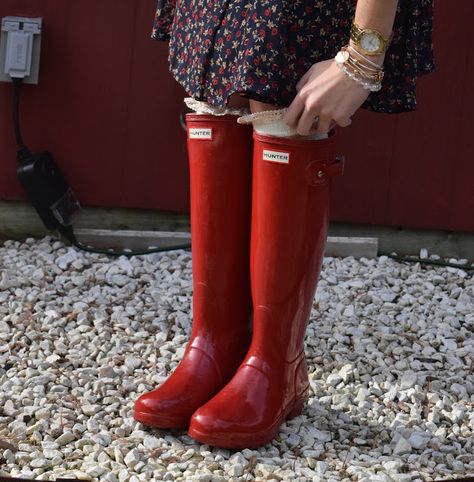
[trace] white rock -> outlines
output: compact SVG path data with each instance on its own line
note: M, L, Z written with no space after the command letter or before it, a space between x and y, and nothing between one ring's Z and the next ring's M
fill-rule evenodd
M30 461L29 465L34 468L42 468L47 467L51 464L50 461L47 460L43 458L37 458L35 459Z
M129 277L128 276L116 274L116 275L111 276L109 279L110 283L122 287L127 285L131 281Z
M383 467L389 472L398 472L399 470L403 465L404 464L402 460L389 460L382 463Z
M308 431L311 436L315 439L320 442L328 442L332 440L332 436L330 432L328 431L322 431L313 427L308 427Z
M45 407L46 408L41 408L37 409L35 413L35 417L39 420L44 419L48 419L51 417L51 413L50 409Z
M451 392L455 394L458 398L467 399L468 397L467 391L466 388L458 383L453 383L450 388Z
M343 380L341 376L339 374L331 373L327 378L326 383L327 383L333 387L337 385Z
M458 348L456 341L453 339L444 338L442 341L443 344L445 348L445 351L456 351Z
M60 356L56 354L53 354L45 358L48 363L54 363L61 358Z
M125 482L129 481L130 477L128 470L124 468L125 469L121 469L118 474L118 478L120 482Z
M101 407L100 405L92 404L86 404L81 407L82 412L86 415L89 416L93 416L97 414L101 409Z
M416 373L411 371L406 371L408 372L403 373L402 377L400 381L400 385L401 389L408 389L413 387L417 382L417 375Z
M0 320L0 333L8 333L11 331L10 328L10 327L6 321L2 320Z
M212 482L213 478L212 474L198 474L193 477L194 482L195 481L200 482Z
M354 306L352 305L350 305L346 307L343 313L343 316L348 317L354 317L355 313Z
M139 359L135 357L127 357L125 360L125 364L129 369L134 370L138 368L142 365L142 360Z
M70 431L66 431L56 439L56 443L60 446L65 445L71 442L76 439L75 435Z
M104 475L103 480L106 482L118 482L119 480L117 474L116 474L112 472L108 472L108 473Z
M400 437L395 446L393 450L394 455L403 455L409 453L411 453L411 446L410 442L406 439L402 437Z
M366 388L362 387L358 390L355 400L359 402L363 402L368 398L369 394L368 390Z
M458 423L462 421L464 419L465 415L465 409L462 405L458 405L454 407L453 408L450 414L448 415L450 419L451 419L453 423Z
M72 262L76 260L77 259L77 255L75 250L71 248L67 253L61 256L56 259L56 263L62 270L66 270Z
M327 463L323 461L317 461L315 465L315 471L317 475L323 475L326 471L328 467Z
M99 432L100 428L99 424L97 420L93 418L89 418L86 423L86 427L89 432L94 434Z
M16 409L14 404L12 400L11 401L10 399L6 401L3 406L3 413L7 416L11 416L9 417L15 416L18 412L18 410Z
M230 467L227 472L231 477L239 477L243 475L244 473L244 468L242 464L241 464L238 463L231 466Z
M145 448L149 450L153 450L160 447L162 443L159 438L152 436L145 436L143 440L143 444Z
M345 364L339 371L338 374L342 379L345 383L346 383L353 379L354 371L353 365L349 364Z
M131 469L133 469L140 461L140 455L138 451L139 450L134 449L129 451L126 455L124 459L125 464Z
M104 366L99 369L99 373L100 377L109 378L114 378L117 374L113 367L109 366Z
M414 449L421 450L419 449L424 450L426 447L431 437L431 435L427 433L417 431L412 434L409 439L410 444Z
M96 464L92 464L92 465L88 467L84 467L81 469L85 471L84 472L91 477L96 477L96 478L101 476L108 471L105 467Z
M301 441L301 437L295 434L289 434L285 441L288 446L291 447L297 446Z
M77 423L75 424L74 424L71 430L72 432L75 436L79 436L84 432L86 431L86 427L84 425Z
M122 452L118 446L114 447L114 458L117 463L122 464L124 461L123 453Z
M53 449L44 449L43 452L43 456L48 459L53 459L56 457L60 457L62 460L63 455L62 454L59 450Z

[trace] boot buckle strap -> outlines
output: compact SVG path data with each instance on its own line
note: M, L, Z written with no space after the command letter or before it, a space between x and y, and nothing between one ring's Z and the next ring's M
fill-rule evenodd
M337 156L334 162L329 163L320 161L313 161L308 165L306 170L307 178L309 185L314 186L322 184L328 180L334 177L342 175L344 171L344 164L345 160L344 156Z

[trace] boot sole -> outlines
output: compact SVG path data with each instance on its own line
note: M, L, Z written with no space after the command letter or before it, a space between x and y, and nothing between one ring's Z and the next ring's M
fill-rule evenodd
M202 443L221 448L234 449L240 450L246 448L252 449L261 447L272 441L278 433L281 423L293 419L302 414L308 398L304 398L295 403L288 411L282 422L278 423L275 429L268 433L262 434L238 434L227 433L219 434L203 432L191 427L188 429L188 435L192 438Z
M145 425L150 426L155 428L166 429L186 429L189 425L190 418L184 421L182 417L178 418L165 417L161 416L151 413L140 411L135 410L134 413L133 418L137 421L141 422Z

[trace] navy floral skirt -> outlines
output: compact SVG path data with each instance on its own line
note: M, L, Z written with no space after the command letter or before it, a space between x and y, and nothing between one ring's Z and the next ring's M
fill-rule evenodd
M350 27L355 13L356 0L158 0L151 38L169 42L169 70L190 96L215 106L225 106L229 96L236 91L249 98L281 106L289 106L296 94L296 83L314 63L334 57L342 45L348 43ZM362 107L376 112L395 113L414 110L416 106L415 90L417 77L434 70L432 36L433 0L400 0L394 26L393 38L385 59L383 88L378 92L372 92Z

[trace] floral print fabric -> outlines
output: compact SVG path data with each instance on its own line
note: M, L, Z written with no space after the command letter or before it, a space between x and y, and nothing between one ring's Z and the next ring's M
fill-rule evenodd
M158 0L151 38L169 42L169 70L190 96L216 106L225 106L228 98L233 92L240 92L246 97L281 106L288 106L296 95L296 83L314 63L334 57L342 45L348 42L357 0ZM372 92L362 107L376 112L395 113L414 110L416 106L415 90L417 77L434 70L432 36L433 0L400 0L393 31L393 37L385 59L383 88L378 92Z

